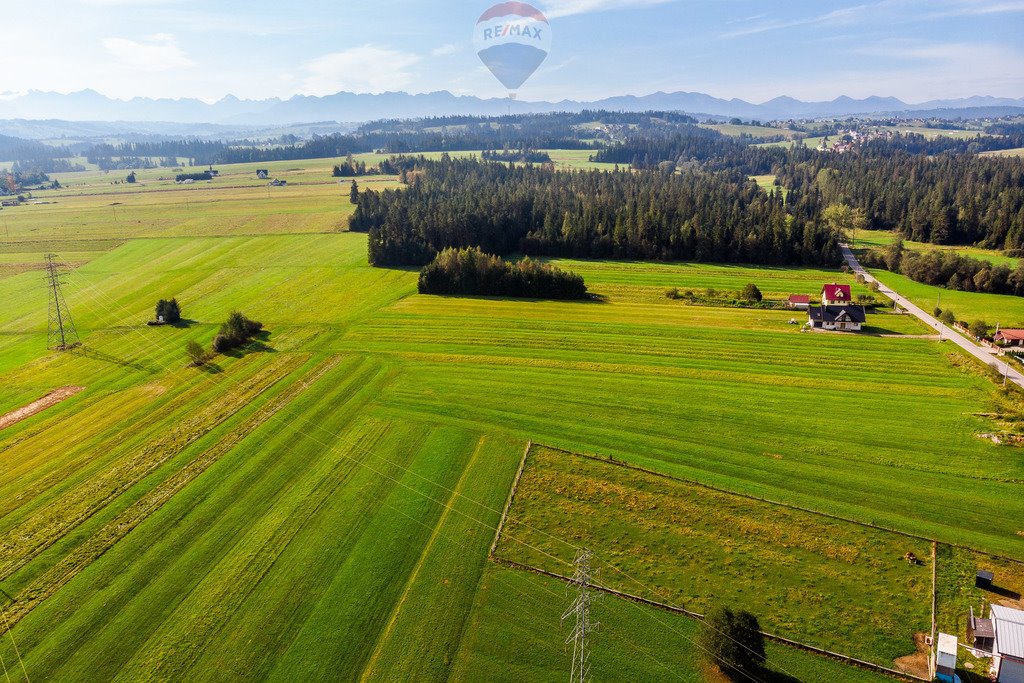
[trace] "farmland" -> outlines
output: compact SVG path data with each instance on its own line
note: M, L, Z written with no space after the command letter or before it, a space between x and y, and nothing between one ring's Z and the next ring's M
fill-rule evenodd
M140 187L113 186L100 173L62 180L69 188L38 194L47 202L4 209L8 232L0 251L0 416L62 386L85 386L81 393L1 432L0 587L15 599L4 605L30 679L338 678L479 680L563 678L562 585L488 563L487 552L526 441L607 456L693 481L1020 557L1023 553L1020 451L983 440L996 394L986 377L950 362L946 346L918 338L801 334L791 311L695 306L665 298L665 289L737 291L753 281L771 298L816 292L823 282L854 282L841 272L817 269L556 260L583 275L599 301L579 303L417 296L415 271L369 268L365 236L345 232L348 190L328 177L333 160L259 165L290 181L286 188L266 188L250 166L226 167L214 183L180 186L140 171ZM663 680L666 665L685 680L703 680L702 664L688 645L695 622L608 599L606 647L595 666L636 672L635 680ZM46 292L40 284L39 257L52 250L75 266L65 277L65 295L86 346L63 354L46 352ZM186 368L183 347L191 339L207 345L233 309L264 322L267 333L251 351L218 357L205 369ZM878 678L782 646L771 646L771 666L802 680ZM146 328L156 300L172 296L182 302L186 325ZM877 316L892 333L920 333L901 316ZM885 658L891 652L858 636L858 645ZM18 660L7 638L0 649L6 665ZM393 178L360 178L359 183L393 186ZM916 601L875 606L916 611Z
M658 477L604 462L539 447L532 450L505 528L514 540L498 548L500 557L554 572L564 572L579 545L609 559L601 568L602 584L653 601L703 613L717 600L741 606L763 616L760 624L769 631L834 651L842 649L854 656L888 666L899 657L914 653L914 633L929 632L931 579L929 543ZM908 551L923 560L918 566L902 561Z
M970 321L981 319L989 322L993 325L999 323L1004 327L1014 327L1024 325L1024 298L1006 295L950 290L916 282L902 275L879 270L872 272L879 280L929 312L940 300L942 309L951 309L959 320Z
M939 245L929 244L907 240L903 240L904 247L913 251L934 250L952 251L959 254L981 260L988 261L995 265L1006 265L1013 268L1020 262L1018 258L1007 256L997 250L978 247L959 245ZM889 231L875 231L859 231L856 236L856 245L857 249L883 248L894 242L898 236L894 233Z

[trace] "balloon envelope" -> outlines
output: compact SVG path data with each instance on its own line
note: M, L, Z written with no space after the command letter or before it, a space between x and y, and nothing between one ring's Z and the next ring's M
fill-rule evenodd
M504 2L494 6L484 13L478 20L474 34L474 44L481 60L505 87L513 91L521 87L545 60L550 50L551 40L550 26L544 14L531 5L520 2Z

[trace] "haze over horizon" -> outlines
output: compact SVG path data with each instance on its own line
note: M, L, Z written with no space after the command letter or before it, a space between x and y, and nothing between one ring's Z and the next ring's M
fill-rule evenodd
M751 0L705 3L676 0L550 0L536 3L551 19L554 40L549 58L518 93L530 101L593 100L614 96L684 91L760 103L782 95L810 101L827 101L839 97L892 96L909 103L985 95L1010 98L1024 97L1024 56L1019 39L1024 30L1024 2L1017 0L890 0L818 3L801 0L768 11ZM472 2L454 11L421 1L336 4L315 0L287 5L260 0L247 3L245 17L237 16L228 2L181 0L67 0L49 3L54 10L42 22L38 6L19 5L8 9L9 26L18 26L4 40L14 54L33 54L32 67L5 74L0 83L0 100L32 90L67 93L90 89L112 98L196 98L212 103L230 94L242 99L398 91L417 93L443 91L486 98L505 96L505 91L481 63L471 45L473 24L491 2Z

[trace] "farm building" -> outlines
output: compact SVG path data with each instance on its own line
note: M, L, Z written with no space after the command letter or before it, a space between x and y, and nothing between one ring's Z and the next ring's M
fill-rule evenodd
M1024 329L1004 329L997 332L994 338L996 343L1008 346L1024 346Z
M847 331L857 332L861 330L866 321L866 311L863 306L851 305L852 298L851 289L848 285L828 284L822 287L821 298L822 306L808 306L809 325L813 328L828 330Z
M265 180L269 178L269 170L265 169L258 169L256 172L257 179Z
M958 683L959 679L956 674L956 670L958 654L958 640L954 635L939 633L934 662L935 679L944 683Z
M1024 683L1024 611L996 605L991 605L991 619L994 631L993 659L991 673L997 683Z
M811 297L807 295L791 295L788 300L788 307L791 309L807 310L810 306L810 301Z
M991 619L983 619L974 615L973 607L971 607L968 625L968 630L969 636L975 648L983 652L990 653L993 651L995 638L994 625Z

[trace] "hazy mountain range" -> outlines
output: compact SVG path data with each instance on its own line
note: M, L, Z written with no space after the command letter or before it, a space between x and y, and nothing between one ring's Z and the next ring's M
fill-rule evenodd
M977 97L909 104L893 97L871 97L859 100L843 96L829 102L807 102L788 97L780 97L758 104L738 99L727 100L700 93L679 92L669 93L659 92L644 96L621 96L586 102L567 100L556 102L535 102L458 96L445 91L422 94L395 92L379 94L358 94L346 92L320 97L299 95L286 99L244 100L230 95L212 104L195 99L111 99L90 89L68 94L34 91L19 95L0 93L0 119L84 121L163 122L233 126L278 126L306 122L342 121L355 122L389 118L413 118L451 114L498 115L512 112L578 111L584 109L600 109L634 111L657 110L683 111L703 115L764 120L841 116L875 113L907 113L931 110L959 110L971 108L996 108L1012 113L1024 108L1024 99Z

